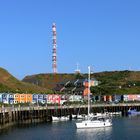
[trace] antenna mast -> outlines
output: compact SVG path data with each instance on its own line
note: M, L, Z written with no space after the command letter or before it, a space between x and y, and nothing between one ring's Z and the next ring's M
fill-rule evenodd
M56 74L57 72L57 65L56 52L56 25L57 24L53 23L52 28L52 35L53 33L52 43L53 47L52 52L52 63L53 73Z

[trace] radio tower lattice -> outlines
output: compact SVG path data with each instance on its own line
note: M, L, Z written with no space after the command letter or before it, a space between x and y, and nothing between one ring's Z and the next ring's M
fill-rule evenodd
M56 74L57 72L57 65L56 52L56 25L57 24L53 23L52 27L53 39L53 43L52 41L53 46L52 55L52 61L53 73Z

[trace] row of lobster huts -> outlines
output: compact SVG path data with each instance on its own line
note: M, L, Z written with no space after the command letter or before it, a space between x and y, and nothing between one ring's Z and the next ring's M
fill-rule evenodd
M61 95L57 94L41 94L37 93L33 94L22 93L24 94L16 93L17 94L13 93L0 93L0 103L9 104L15 104L24 103L39 104L61 104L61 103L63 100Z
M86 99L81 95L71 95L49 94L24 94L15 93L17 94L11 93L0 93L0 103L9 104L27 103L36 104L56 104L61 105L65 102L69 101L70 102L82 101ZM92 101L101 102L111 102L118 101L116 102L127 101L140 101L140 94L134 94L130 95L112 95L96 96L92 96Z
M71 101L69 102L82 101L87 100L88 90L88 80L82 79L76 79L78 80L74 80L62 82L57 84L54 90L60 92L64 94L42 94L38 93L30 94L25 93L21 94L17 93L0 93L0 103L9 104L27 103L36 104L58 104L60 105L64 103L64 102ZM91 96L92 101L106 102L110 102L117 101L117 102L124 101L140 101L140 95L138 94L134 94L130 95L100 95L96 96L92 95ZM92 86L97 86L99 83L100 82L95 79L91 79L90 84Z

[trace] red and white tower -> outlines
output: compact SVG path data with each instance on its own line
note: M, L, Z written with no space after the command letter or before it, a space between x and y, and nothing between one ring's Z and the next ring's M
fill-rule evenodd
M54 23L53 22L52 29L53 39L52 37L53 40L52 45L53 43L52 57L52 62L53 72L54 74L57 73L57 65L56 52L56 24Z

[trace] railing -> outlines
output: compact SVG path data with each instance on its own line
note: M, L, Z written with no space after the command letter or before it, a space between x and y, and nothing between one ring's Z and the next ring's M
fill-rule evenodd
M61 106L43 106L45 107L40 106L36 106L20 107L0 107L0 112L7 112L12 111L16 111L20 110L18 111L31 110L40 110L55 109L65 109L80 108L87 108L87 105L83 105L77 104L79 105L73 105L65 106L67 105ZM123 107L136 106L140 106L140 103L126 103L110 104L105 104L101 103L103 104L92 104L91 107Z

